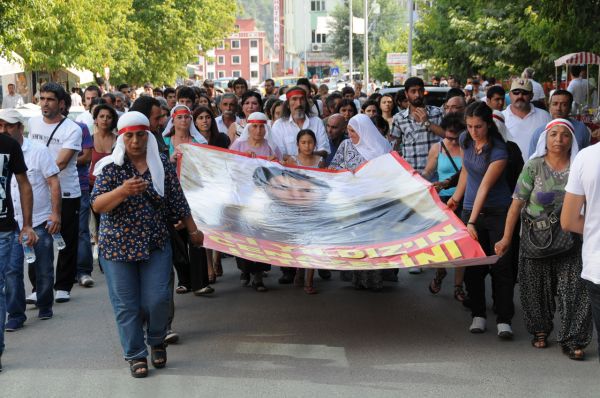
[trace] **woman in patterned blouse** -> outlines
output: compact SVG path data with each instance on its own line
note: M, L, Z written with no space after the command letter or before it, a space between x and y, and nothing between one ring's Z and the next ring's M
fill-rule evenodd
M164 339L166 335L171 297L169 287L169 282L172 263L171 247L167 225L171 223L187 229L192 243L200 247L203 242L203 234L195 225L187 202L180 187L174 167L164 155L159 154L156 138L149 132L149 120L140 112L129 112L120 118L118 125L119 136L113 154L102 159L95 167L96 182L91 197L92 208L101 215L99 231L99 260L105 272L110 298L114 311L125 359L130 363L131 376L138 378L146 376L148 371L146 358L148 354L146 343L151 346L151 359L154 368L163 368L167 361ZM146 342L144 342L143 322L146 322Z

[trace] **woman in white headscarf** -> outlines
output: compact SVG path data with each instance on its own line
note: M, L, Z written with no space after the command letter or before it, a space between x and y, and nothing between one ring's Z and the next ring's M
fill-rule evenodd
M527 237L522 236L519 260L519 277L520 295L527 331L533 335L532 344L534 348L546 348L548 344L548 336L553 328L553 318L556 307L555 295L558 299L558 307L561 321L557 339L563 350L571 359L580 360L584 358L584 348L590 343L592 336L592 319L590 302L580 275L582 270L581 249L582 242L576 236L573 248L563 253L550 255L543 258L529 258L523 248ZM535 219L541 216L555 214L559 219L571 162L579 150L572 125L567 119L553 119L546 127L539 139L535 152L526 163L518 180L505 226L504 236L495 246L495 250L498 255L504 254L509 247L519 216L523 210L523 223L527 222L526 217Z
M247 117L246 124L242 133L238 139L233 142L229 149L249 154L253 157L258 156L263 156L270 160L278 159L282 160L282 155L280 150L272 140L271 129L268 123L268 119L264 113L260 112L254 112Z
M171 296L169 285L172 262L172 254L168 224L179 221L182 227L186 228L193 244L199 246L203 244L203 235L194 222L187 202L179 184L174 167L164 155L160 155L155 137L149 130L149 121L142 113L133 111L125 114L119 119L117 127L119 135L113 153L98 162L94 170L96 181L91 196L91 204L94 211L100 214L99 239L99 260L105 273L110 298L114 311L125 359L129 361L131 376L138 378L147 376L147 343L151 348L152 365L156 368L165 367L167 359L164 341L167 329ZM142 330L146 322L146 331Z
M192 112L187 106L179 104L172 108L170 118L163 133L164 140L166 145L169 149L169 155L172 162L176 162L177 157L181 155L177 147L181 144L190 143L205 144L209 143L206 139L197 129L192 120Z
M347 169L352 171L364 163L377 157L389 153L392 149L390 143L381 134L375 125L367 115L363 114L359 114L354 116L349 120L347 129L349 138L343 141L340 145L329 166L330 169Z
M343 141L338 148L329 166L330 169L347 169L353 171L361 165L377 157L388 153L392 150L391 145L387 139L383 137L371 119L365 114L359 114L354 116L349 120L347 128L349 138ZM383 288L383 274L381 270L372 270L370 271L354 271L352 278L353 283L356 289L370 289L377 292ZM342 279L346 280L350 279L348 273L342 272Z

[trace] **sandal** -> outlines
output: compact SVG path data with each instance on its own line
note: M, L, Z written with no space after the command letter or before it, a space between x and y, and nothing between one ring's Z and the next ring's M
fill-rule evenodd
M208 278L209 285L210 284L215 284L216 282L216 275L210 275Z
M539 349L547 348L547 334L543 332L538 332L540 333L535 333L534 336L531 341L532 346Z
M463 286L461 285L455 285L454 296L455 299L460 302L464 302L466 297L466 295L463 289Z
M447 275L447 271L446 270L442 268L443 269L438 269L434 278L428 287L430 292L433 294L438 294L441 289L442 282L446 275Z
M151 347L151 362L153 366L157 369L166 367L167 359L166 345L164 343L157 345Z
M583 349L581 348L572 348L567 346L563 346L562 349L563 353L569 357L569 359L574 360L583 360L585 357L585 353Z
M186 287L182 285L176 288L175 291L178 294L185 294L189 292L189 289Z
M304 289L305 293L311 295L316 294L319 292L312 286L304 286Z
M148 369L147 360L146 358L139 358L141 359L137 359L129 360L128 362L130 366L130 372L132 377L137 378L144 378L146 377L148 373Z

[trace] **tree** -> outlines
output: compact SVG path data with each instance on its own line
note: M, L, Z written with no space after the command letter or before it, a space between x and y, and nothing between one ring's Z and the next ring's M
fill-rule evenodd
M387 64L387 54L390 53L407 52L408 33L408 29L399 29L397 38L393 41L390 41L382 37L379 42L379 51L375 56L373 62L370 62L370 69L369 71L373 78L382 82L393 82L393 75L392 71Z

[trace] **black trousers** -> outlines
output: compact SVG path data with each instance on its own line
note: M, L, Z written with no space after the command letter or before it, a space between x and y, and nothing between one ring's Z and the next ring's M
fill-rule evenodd
M596 328L598 341L598 353L600 358L600 285L599 285L587 280L584 280L591 303L593 320Z
M465 267L465 286L470 299L472 316L486 318L486 308L485 277L489 274L492 279L492 292L496 308L497 317L496 322L510 324L514 314L513 294L514 290L513 263L512 248L501 257L496 264ZM486 254L494 255L494 246L503 236L507 212L507 208L484 208L477 218L476 226L479 242ZM462 215L463 222L467 223L471 214L471 210L463 210Z
M179 286L184 286L193 291L196 291L209 285L208 278L208 263L205 248L199 248L194 246L189 243L189 235L185 229L177 231L177 233L184 245L178 248L173 243L173 253L174 251L173 261L177 274ZM185 252L176 255L176 250Z
M271 266L268 264L253 261L237 257L236 256L236 264L239 270L243 273L251 274L253 275L260 272L261 273L270 270ZM295 267L294 270L295 273Z

